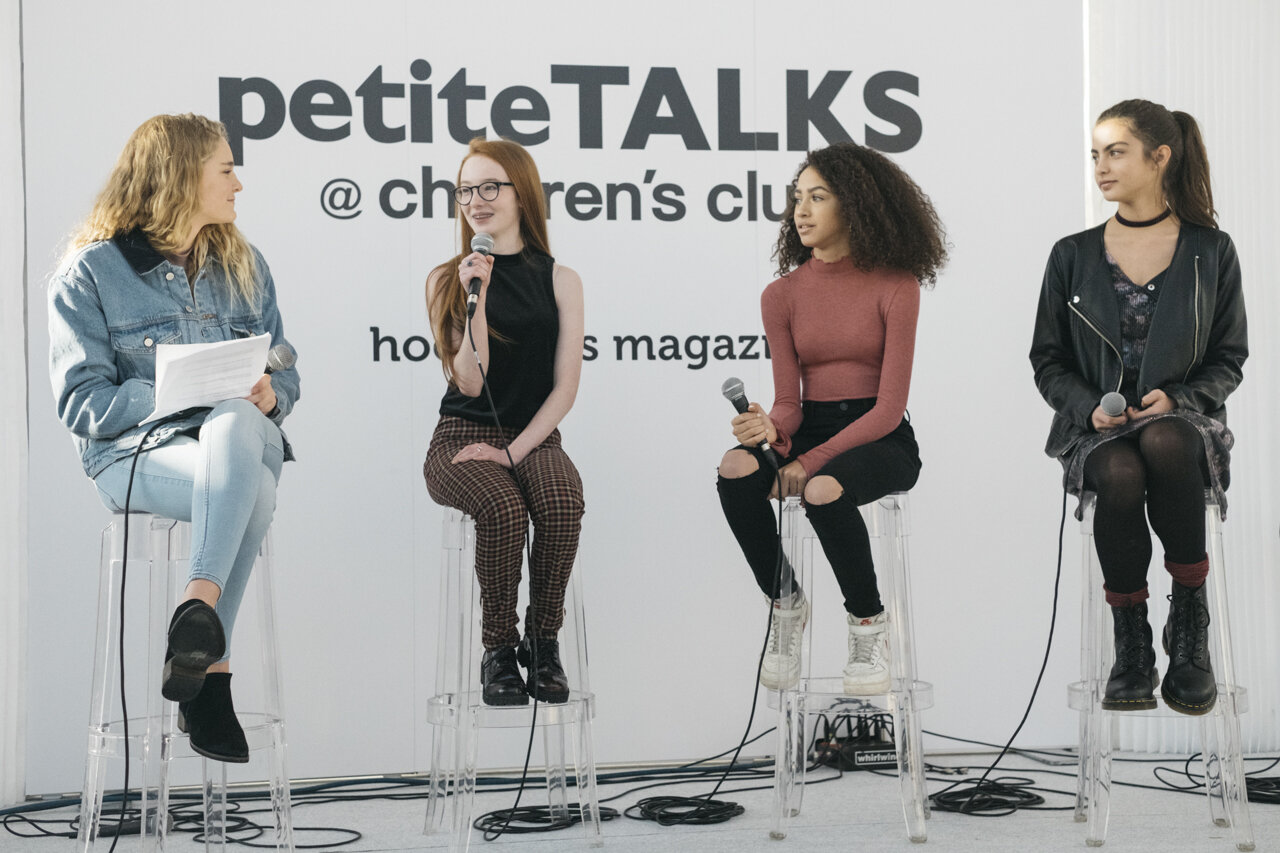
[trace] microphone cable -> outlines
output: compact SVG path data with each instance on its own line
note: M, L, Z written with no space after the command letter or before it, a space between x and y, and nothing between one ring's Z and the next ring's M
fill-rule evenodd
M113 853L126 825L126 815L128 810L130 773L129 724L125 686L125 596L129 548L131 498L138 459L147 441L157 428L185 413L179 412L157 421L144 434L133 454L124 508L123 541L119 598L118 654L119 660L119 688L122 717L123 754L124 762L124 780L117 826L108 853ZM157 815L156 820L167 820L168 816ZM139 834L145 832L145 827L139 825ZM92 833L94 828L88 827L85 832Z
M745 813L745 808L738 803L713 799L736 767L741 751L749 741L750 732L758 706L759 679L773 626L775 608L770 600L764 641L758 657L755 682L749 716L740 741L714 788L707 795L691 797L663 796L642 799L624 811L625 816L633 819L654 821L663 826L690 824L701 825L721 823ZM762 457L769 466L773 468L779 503L777 526L778 542L775 561L774 588L780 591L782 571L786 559L782 542L782 507L787 497L783 492L780 470L768 453L760 451L758 459Z
M525 757L514 804L510 808L497 810L483 814L473 820L472 827L483 831L483 840L492 841L504 834L548 831L566 828L580 822L583 806L579 803L568 803L569 818L554 817L549 806L527 806L521 810L520 802L527 783L532 747L536 732L539 698L530 691L533 706ZM483 390L496 426L504 444L502 449L506 455L512 476L527 500L528 494L509 449L510 442L501 423L475 340L471 315L466 322L468 337L481 377ZM530 673L532 676L538 660L536 640L529 624L525 625L530 641ZM531 576L533 567L529 537L525 536L525 554ZM534 595L529 595L529 616L535 615ZM610 817L600 816L603 821L617 815L611 808ZM513 827L511 821L518 821L520 825Z
M1050 627L1042 662L1029 701L1018 725L995 759L977 780L970 778L956 782L931 795L929 799L939 811L954 812L986 817L1007 815L1018 809L1043 805L1046 800L1024 787L1033 781L1019 777L1004 777L992 780L988 778L1007 753L1029 717L1047 668L1056 625L1062 569L1064 536L1068 494L1064 488L1057 548L1057 563L1054 584Z

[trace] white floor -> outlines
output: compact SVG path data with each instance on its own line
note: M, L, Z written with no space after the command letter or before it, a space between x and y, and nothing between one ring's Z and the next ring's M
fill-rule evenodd
M975 817L934 811L929 823L927 845L912 845L906 835L895 778L861 772L807 787L801 816L794 819L786 840L770 840L771 791L730 792L749 783L728 784L719 797L744 804L746 813L719 825L667 827L619 817L602 825L606 850L631 852L698 851L733 853L840 850L885 851L1075 851L1085 850L1085 825L1073 822L1071 811L1022 811L1006 817ZM1106 850L1212 853L1234 851L1231 829L1211 824L1205 795L1115 786ZM306 828L343 827L361 833L356 842L326 849L365 853L447 848L448 837L422 834L425 801L420 788L396 791L407 799L295 804L293 813L298 845L328 845L351 836ZM505 837L487 844L473 832L473 850L501 847L524 853L588 850L581 827L551 833ZM1039 787L1074 792L1074 767L1055 768L1060 775L1049 775L1045 766L1013 756L1001 763L1002 776L1028 772ZM1280 850L1280 805L1252 804L1250 811L1257 851ZM72 849L69 840L19 839L0 831L0 850L36 853ZM700 783L631 793L604 804L621 809L656 793L695 795L709 791L712 783ZM1115 780L1157 786L1150 763L1114 763ZM979 775L994 755L929 756L931 765L966 768ZM481 793L476 798L476 814L512 805L512 793ZM931 774L931 793L963 777ZM1070 806L1072 797L1046 793L1047 806ZM181 838L167 849L199 851L202 847ZM601 798L622 794L625 786L601 786ZM117 849L122 853L138 848L123 838ZM1170 761L1163 766L1179 771L1183 763ZM536 791L525 796L524 804L536 802Z

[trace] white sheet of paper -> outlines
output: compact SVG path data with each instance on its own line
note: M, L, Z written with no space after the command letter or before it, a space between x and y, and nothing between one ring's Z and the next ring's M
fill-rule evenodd
M191 407L213 406L225 400L248 396L255 382L264 374L271 338L269 333L256 336L207 344L159 344L156 348L156 370L155 409L143 424Z

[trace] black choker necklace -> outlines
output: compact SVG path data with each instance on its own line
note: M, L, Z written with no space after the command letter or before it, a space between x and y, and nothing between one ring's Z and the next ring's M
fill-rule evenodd
M1118 211L1114 214L1117 222L1126 227L1137 228L1148 227L1156 224L1164 220L1172 214L1171 208L1166 208L1162 213L1155 217L1147 220L1139 221L1134 221L1126 219Z

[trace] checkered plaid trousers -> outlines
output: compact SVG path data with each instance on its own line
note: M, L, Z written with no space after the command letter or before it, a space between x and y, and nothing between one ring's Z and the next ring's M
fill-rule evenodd
M465 445L482 442L501 448L519 432L499 429L456 417L442 416L431 441L423 468L429 495L439 504L457 508L474 518L476 531L475 568L481 591L482 641L487 650L519 643L517 607L524 545L531 519L534 527L530 572L530 605L525 614L526 632L539 639L555 639L563 623L565 591L578 547L584 503L581 477L562 447L559 430L555 430L512 471L496 463L484 461L450 462Z

